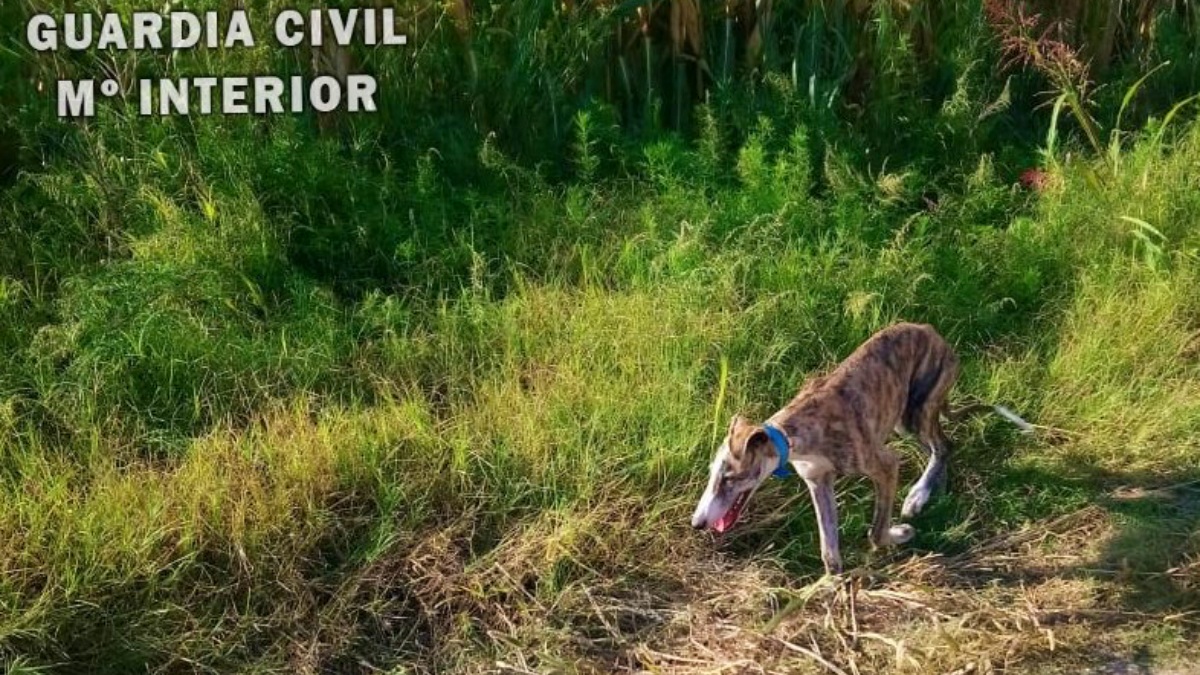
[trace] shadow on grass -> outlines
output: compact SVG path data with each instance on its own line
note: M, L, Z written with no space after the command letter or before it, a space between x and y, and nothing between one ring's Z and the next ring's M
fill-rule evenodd
M1113 580L1121 589L1121 605L1128 610L1160 614L1200 613L1200 536L1200 470L1173 476L1165 482L1162 477L1149 475L1123 475L1095 470L1097 484L1115 486L1096 501L1106 511L1117 530L1108 538L1093 568L1080 568L1078 573Z

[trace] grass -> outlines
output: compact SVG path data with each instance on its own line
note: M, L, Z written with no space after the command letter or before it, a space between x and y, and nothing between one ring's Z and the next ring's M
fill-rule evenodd
M635 19L564 21L549 4L522 11L479 3L495 30L472 32L469 15L412 12L427 32L405 56L369 55L367 65L397 77L389 112L371 118L146 120L111 106L92 124L50 122L35 79L92 63L1 52L0 130L0 237L0 662L4 672L559 672L758 670L777 672L1077 672L1083 668L1178 668L1195 660L1200 401L1199 132L1178 65L1132 88L1134 105L1101 157L1034 105L1036 79L990 73L981 16L916 4L863 21L831 2L800 25L784 6L761 41L761 78L733 65L707 102L680 106L677 87L695 74L657 82L655 42L632 43L636 91L659 91L660 101L582 95L621 55L589 70L578 54L598 50ZM716 540L687 526L713 447L712 429L735 411L762 418L877 329L899 319L931 322L960 349L965 370L957 395L1002 402L1040 426L1030 438L989 417L955 426L951 489L916 520L917 541L897 551L872 554L865 543L870 485L852 478L839 486L847 578L814 586L821 569L808 495L795 482L771 481L732 534ZM286 56L259 49L227 60L212 54L133 64L147 70L293 68ZM1160 43L1134 49L1093 11L1085 28L1140 54L1191 45L1176 7L1162 9ZM877 83L838 81L856 62L835 44L867 44ZM1091 93L1107 128L1119 74L1137 64L1114 63L1112 79ZM720 13L705 50L743 40ZM666 109L686 133L663 133L641 111ZM920 473L920 453L903 440L905 484ZM1017 175L1034 166L1045 174L1038 190L1019 187ZM947 78L952 94L910 96ZM816 79L787 76L789 53ZM525 108L519 98L545 89L555 95Z
M1005 402L1052 431L1025 441L994 420L959 428L954 490L920 519L916 546L881 562L865 551L868 486L851 480L842 492L848 561L884 573L855 603L906 603L884 592L927 566L962 565L991 541L1083 509L1112 549L1075 557L1103 581L1043 577L1040 585L1086 583L1096 611L1117 612L1120 639L1173 653L1189 629L1188 598L1171 580L1195 558L1189 497L1134 508L1104 499L1110 489L1178 483L1196 476L1195 268L1191 179L1178 169L1200 158L1200 127L1191 127L1169 149L1136 147L1119 184L1095 188L1069 164L1056 175L1056 191L1034 199L985 174L934 210L907 210L871 182L856 182L827 198L806 197L802 184L816 171L793 145L765 137L726 157L738 179L700 185L680 173L699 159L677 145L651 146L646 159L650 181L640 186L556 187L524 175L536 187L507 211L475 212L516 254L497 259L493 242L464 242L471 259L457 291L376 290L351 298L297 271L277 215L234 186L153 195L122 232L121 255L64 269L51 292L7 275L6 311L20 352L6 375L2 543L3 646L26 667L71 664L113 673L137 666L213 670L356 670L363 667L472 670L498 660L539 670L618 667L672 653L695 603L731 608L742 632L760 622L773 594L802 583L820 569L805 494L794 485L768 485L749 524L715 549L685 524L709 451L714 402L724 387L724 410L768 414L808 374L836 361L873 330L899 318L934 321L967 358L962 392ZM931 647L890 658L871 649L842 654L888 668L964 663ZM1165 236L1150 258L1109 204L1134 204ZM66 169L9 188L37 195L39 210L67 209L45 185L78 177ZM917 649L933 628L912 617L892 617L878 630ZM970 222L976 199L1008 201L1007 223ZM1087 663L1087 629L1057 633L1056 649ZM970 624L939 630L978 646L988 631ZM758 654L807 663L806 652L776 646ZM984 590L989 577L972 566L958 588ZM1047 643L1020 644L1022 659L1050 658ZM22 230L26 255L38 255L37 231ZM713 645L687 659L734 659ZM813 629L791 618L780 630L795 637ZM1014 600L971 600L988 612ZM1167 615L1166 636L1143 635ZM129 181L149 181L150 157ZM954 625L953 602L935 612ZM24 213L30 202L9 201L9 213ZM747 595L718 594L729 583Z

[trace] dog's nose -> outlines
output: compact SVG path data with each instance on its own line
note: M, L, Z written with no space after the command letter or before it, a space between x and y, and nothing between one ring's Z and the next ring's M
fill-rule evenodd
M702 518L692 518L691 523L692 527L696 529L704 529L705 523Z

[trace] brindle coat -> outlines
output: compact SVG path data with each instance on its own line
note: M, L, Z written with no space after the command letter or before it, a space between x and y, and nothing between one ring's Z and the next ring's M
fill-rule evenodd
M929 325L900 323L881 330L858 348L832 372L809 381L787 405L767 420L788 438L790 464L808 485L818 521L822 555L828 573L841 572L834 480L840 476L860 474L871 478L875 488L874 514L869 536L872 547L900 544L912 538L914 531L910 525L891 525L891 512L899 482L899 458L886 442L894 430L914 434L931 458L920 479L910 490L901 511L905 519L919 512L935 489L944 483L950 449L938 416L959 417L948 410L947 397L959 374L959 360L948 343ZM708 488L692 520L695 527L709 527L731 508L739 509L779 462L779 455L763 427L735 415L713 465ZM1001 407L976 405L967 410L993 409L1028 430L1029 425Z

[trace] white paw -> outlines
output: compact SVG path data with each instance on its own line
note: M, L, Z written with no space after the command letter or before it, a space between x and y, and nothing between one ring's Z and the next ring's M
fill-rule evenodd
M911 540L915 534L915 529L910 524L901 524L890 527L888 533L889 545L896 545L903 544Z
M911 518L920 512L927 503L931 495L931 491L926 487L918 483L910 491L903 504L901 514L905 518Z

